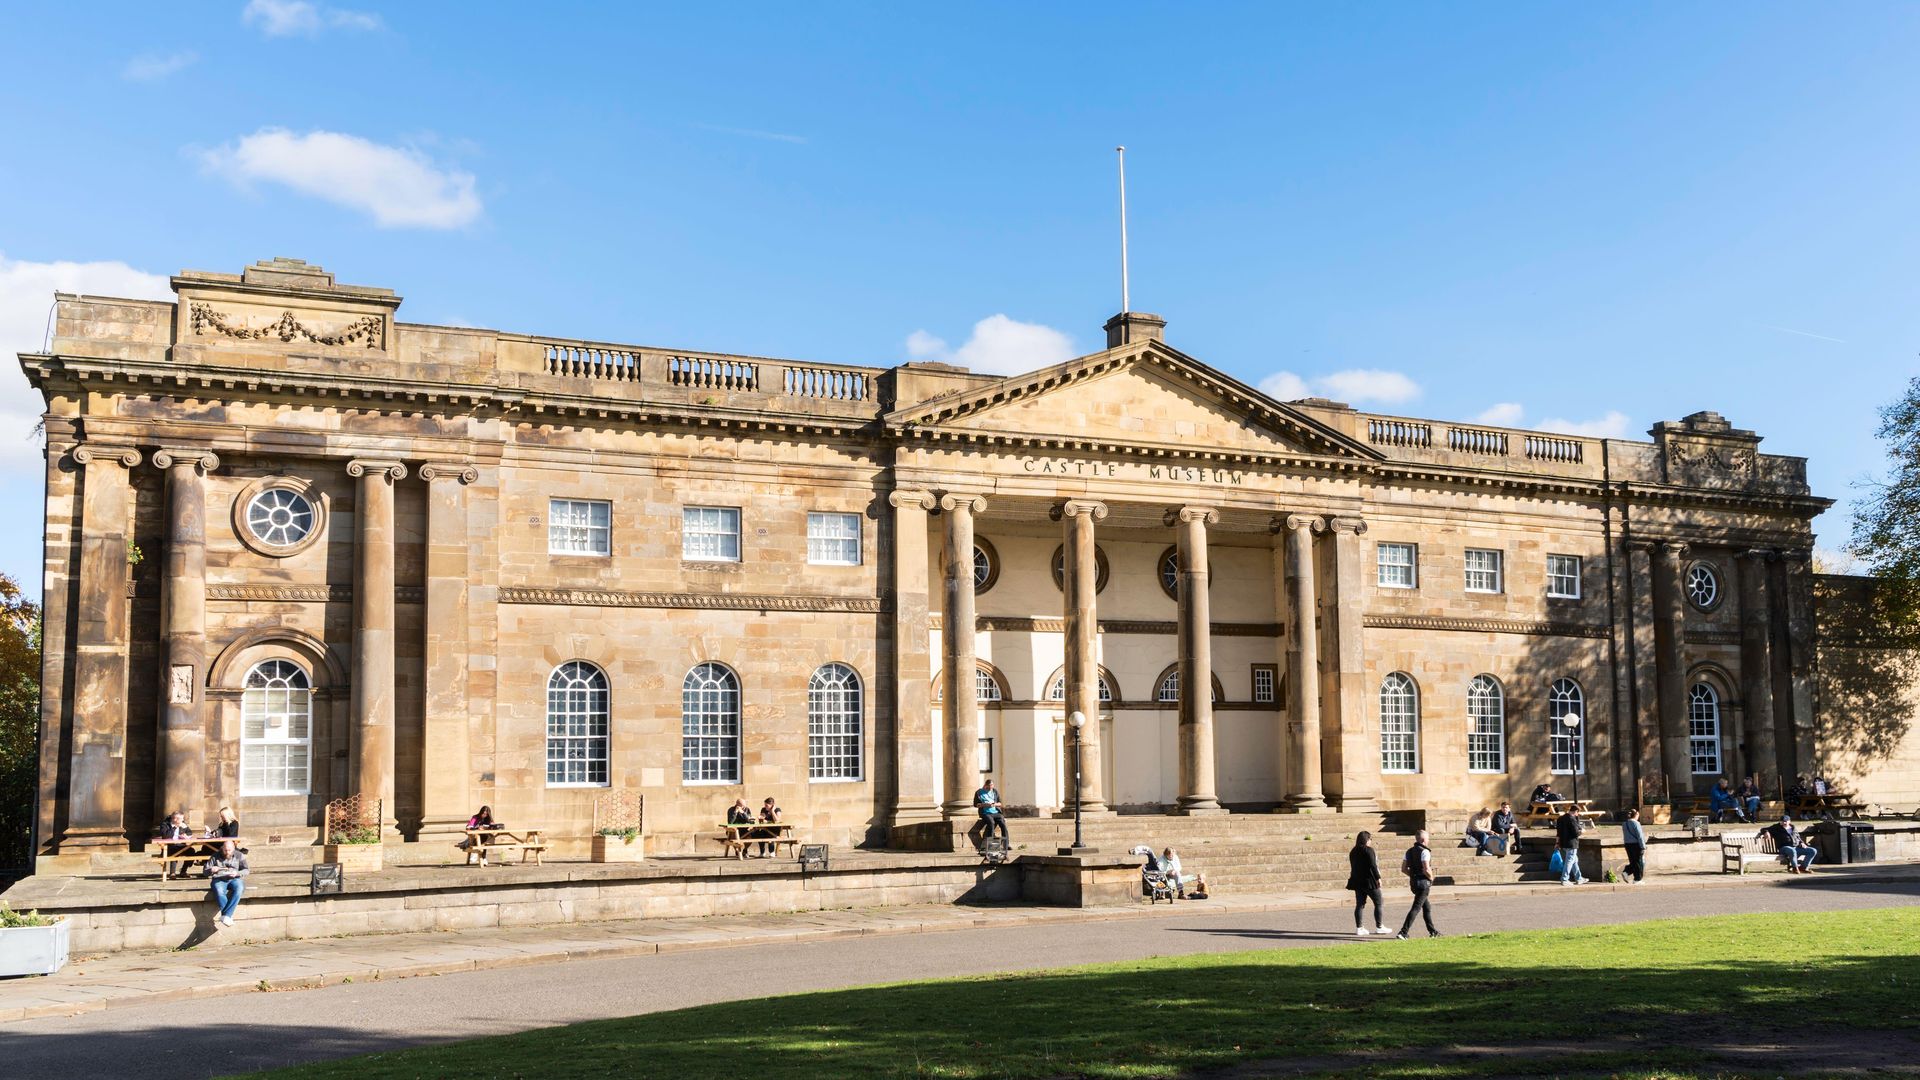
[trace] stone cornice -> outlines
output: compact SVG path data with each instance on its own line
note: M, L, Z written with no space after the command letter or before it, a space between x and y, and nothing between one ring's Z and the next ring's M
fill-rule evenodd
M1536 620L1387 614L1368 614L1363 617L1363 624L1366 628L1472 632L1603 639L1609 635L1605 626Z
M1065 633L1066 621L1063 617L1029 616L978 616L976 620L976 630L1039 633ZM1108 634L1174 636L1177 632L1177 624L1172 621L1146 620L1103 620L1098 620L1098 633ZM1284 629L1279 623L1237 623L1217 622L1211 624L1211 635L1217 637L1253 637L1276 638L1284 636ZM934 612L928 616L929 629L943 629L944 616Z
M499 603L517 604L594 607L879 613L891 607L881 597L718 593L625 592L581 589L504 587L499 590Z
M352 588L346 585L246 584L211 584L206 587L205 595L208 600L232 601L345 603L352 601ZM424 588L417 586L402 586L395 589L395 600L400 603L419 603L424 601Z

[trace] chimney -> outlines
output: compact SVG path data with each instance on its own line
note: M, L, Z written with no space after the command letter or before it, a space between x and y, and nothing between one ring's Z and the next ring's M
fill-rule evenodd
M1135 312L1122 312L1109 319L1104 325L1107 337L1107 348L1111 349L1133 343L1151 340L1164 341L1165 319L1159 315Z

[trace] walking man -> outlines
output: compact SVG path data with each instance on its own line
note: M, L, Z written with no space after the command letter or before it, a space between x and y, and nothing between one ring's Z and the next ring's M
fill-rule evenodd
M1570 804L1556 821L1557 844L1563 862L1560 879L1561 886L1583 884L1584 880L1579 864L1579 842L1585 823Z
M1642 883L1645 874L1644 855L1646 843L1644 831L1639 819L1639 812L1637 808L1629 808L1622 824L1623 842L1627 860L1625 872L1626 879L1635 884Z
M1421 829L1416 836L1416 841L1403 858L1402 871L1408 876L1413 895L1412 905L1396 938L1407 940L1417 914L1423 918L1429 937L1441 936L1434 923L1430 905L1430 892L1433 881L1428 831Z

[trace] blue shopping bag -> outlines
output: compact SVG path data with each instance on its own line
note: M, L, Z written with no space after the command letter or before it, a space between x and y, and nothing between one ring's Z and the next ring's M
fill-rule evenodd
M1559 874L1563 872L1564 868L1564 862L1562 852L1557 846L1551 856L1548 869L1550 873Z

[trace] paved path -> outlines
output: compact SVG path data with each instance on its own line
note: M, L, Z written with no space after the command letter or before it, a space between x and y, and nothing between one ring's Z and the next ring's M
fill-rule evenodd
M657 938L612 956L552 964L542 960L588 955L622 938L581 926L388 937L261 945L252 959L266 965L282 946L301 946L313 965L336 971L349 953L388 973L315 989L192 999L196 985L219 985L250 947L205 954L148 954L107 975L120 984L164 977L178 995L168 1000L100 1007L79 1015L0 1024L0 1057L6 1077L204 1077L431 1042L766 995L925 978L1260 947L1399 946L1353 936L1347 903L1325 894L1213 906L1192 904L1104 919L1059 910L923 908L675 921L699 927L646 924ZM1448 891L1435 906L1444 933L1586 925L1734 911L1809 912L1920 903L1920 872L1890 868L1865 877L1837 872L1793 881L1778 875L1744 882L1719 878L1636 888L1527 889L1484 887ZM446 949L468 949L467 970L429 978L394 978L403 969L452 960ZM754 939L748 948L703 948L726 936ZM227 1024L235 1038L206 1038L202 1024Z

